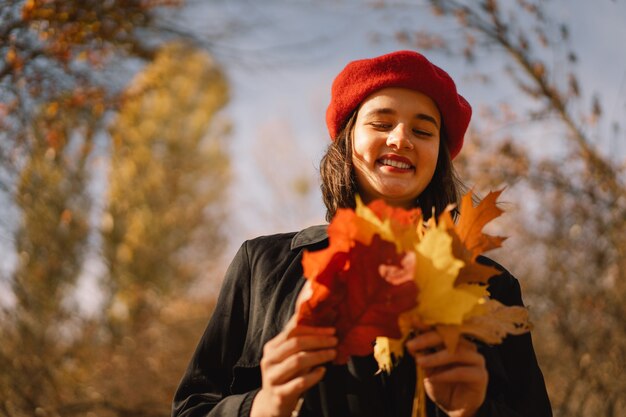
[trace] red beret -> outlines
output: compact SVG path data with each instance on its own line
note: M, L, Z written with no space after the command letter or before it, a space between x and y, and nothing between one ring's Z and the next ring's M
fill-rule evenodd
M352 61L338 74L333 83L331 93L331 100L326 113L326 122L331 137L334 141L354 110L371 94L384 88L393 87L407 88L418 91L430 97L437 105L441 115L451 158L455 157L461 149L465 133L471 117L471 106L457 91L454 81L445 71L430 62L422 55L413 51L399 51L369 59Z

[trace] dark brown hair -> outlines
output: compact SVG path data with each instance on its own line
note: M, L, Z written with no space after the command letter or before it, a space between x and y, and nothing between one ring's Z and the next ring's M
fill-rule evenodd
M320 163L321 189L323 200L327 209L326 220L330 221L335 214L338 208L356 208L356 195L358 191L352 158L352 137L358 109L353 112L344 128L337 137L328 147ZM464 188L453 167L443 127L440 131L440 144L436 168L432 179L427 187L419 196L416 205L420 207L425 218L429 218L434 210L437 216L450 204L459 204L461 192ZM456 208L453 213L456 217Z

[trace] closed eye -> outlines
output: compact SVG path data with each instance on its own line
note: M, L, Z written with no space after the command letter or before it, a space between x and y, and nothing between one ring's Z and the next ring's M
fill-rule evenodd
M433 135L434 134L428 131L417 129L413 129L413 133L417 136L428 137L432 137Z
M381 130L387 130L392 128L392 124L391 123L381 122L370 122L370 127L371 125L374 129Z

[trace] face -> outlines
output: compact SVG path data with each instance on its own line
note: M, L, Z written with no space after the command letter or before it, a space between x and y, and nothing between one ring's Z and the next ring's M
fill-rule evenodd
M390 205L408 208L415 206L416 200L432 179L436 167L439 149L441 118L435 103L427 96L416 91L400 88L385 88L374 93L365 100L358 111L353 132L352 156L359 193L364 202L368 203L376 199L383 199Z

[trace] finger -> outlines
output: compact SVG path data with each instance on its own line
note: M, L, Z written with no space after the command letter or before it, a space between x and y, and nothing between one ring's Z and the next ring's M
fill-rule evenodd
M467 349L475 351L478 351L478 346L473 342L469 340L464 337L460 337L459 340L457 347L457 350L462 349Z
M307 373L313 368L321 365L334 359L337 353L335 349L325 349L325 350L301 352L292 355L282 362L274 365L266 369L266 375L268 382L274 385L283 384L290 380Z
M299 335L321 335L319 336L328 335L333 335L336 333L336 329L333 327L311 326L303 325L299 324L292 328L286 329L287 337L291 337Z
M268 345L274 347L284 342L288 337L290 332L296 325L296 317L294 314L287 322L283 328L284 329L274 337L268 341L264 347Z
M423 369L455 365L469 365L484 366L484 357L475 350L467 349L458 349L452 353L446 349L443 349L434 353L422 355L418 355L416 361Z
M300 307L302 303L309 299L313 295L313 291L310 280L307 280L303 286L296 300L295 311L298 312Z
M411 324L414 329L420 332L424 332L427 331L432 330L432 326L428 325L425 324L419 317L415 316L411 318Z
M267 382L273 385L283 384L289 380L309 372L313 368L319 366L332 360L336 357L336 350L328 350L309 352L300 352L291 356L282 362L274 364L264 370L265 375Z
M295 378L276 388L277 394L284 396L299 396L307 390L319 382L324 377L326 370L324 367L317 367L309 372Z
M407 341L405 345L407 349L410 353L414 355L422 351L435 348L440 348L443 344L443 340L441 336L435 331L428 331L428 332L420 334Z
M285 335L287 338L289 334L297 325L298 314L293 314L287 322L284 327L281 333Z
M264 356L267 363L276 363L281 362L290 356L298 352L305 351L310 351L335 347L339 340L334 336L327 336L329 335L319 336L315 336L300 336L288 338L278 345L273 344L264 348Z
M336 331L334 327L325 327L309 326L297 325L297 316L293 315L280 333L266 343L266 345L269 344L271 348L275 348L290 337L297 335L316 335L323 336L334 335Z
M298 313L292 315L285 325L282 332L289 336L290 336L295 330L297 334L305 333L324 334L334 334L335 330L334 327L326 326L309 326L298 324Z
M444 368L440 371L434 372L426 377L425 381L433 383L482 383L488 380L488 374L484 368L472 366L455 366L457 367Z

